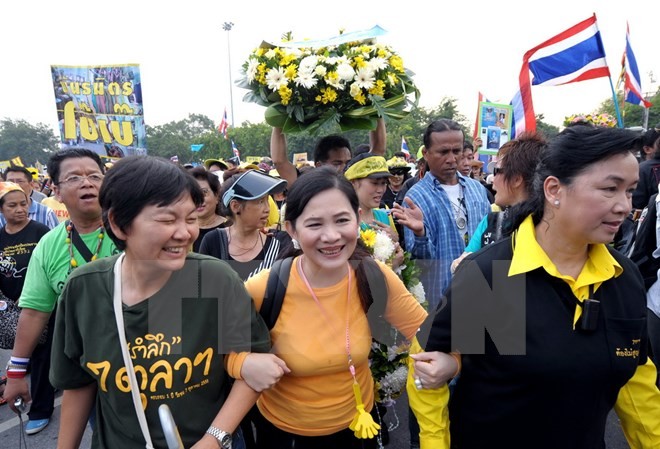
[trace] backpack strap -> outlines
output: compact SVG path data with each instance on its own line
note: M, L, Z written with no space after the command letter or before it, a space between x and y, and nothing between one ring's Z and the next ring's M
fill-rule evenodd
M280 313L287 287L293 260L293 257L286 257L288 258L276 260L271 267L262 304L259 312L270 331L273 328Z
M369 293L371 300L367 314L367 318L372 335L374 339L389 346L394 343L394 336L391 331L392 327L384 317L388 298L387 282L383 273L378 264L373 261L365 261L362 262L367 277L368 283Z

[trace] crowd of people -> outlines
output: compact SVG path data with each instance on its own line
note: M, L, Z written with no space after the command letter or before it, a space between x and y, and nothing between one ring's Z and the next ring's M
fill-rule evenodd
M660 448L660 397L656 354L660 354L660 287L647 289L635 263L612 247L624 222L658 190L653 164L636 160L635 152L660 159L660 134L586 125L570 126L550 140L537 133L525 133L503 145L491 168L491 184L484 181L484 168L459 123L442 118L429 123L414 165L400 152L386 159L385 123L380 119L368 145L353 152L349 141L337 134L321 138L314 151L315 168L302 169L289 161L285 134L273 128L270 153L275 168L214 159L196 168L149 156L129 156L107 168L95 152L83 149L60 150L47 163L55 201L63 205L67 218L61 221L31 186L32 174L21 167L7 168L0 190L3 303L19 308L3 398L33 402L25 431L33 435L46 427L52 414L55 388L63 391L58 449L78 448L87 424L91 426L93 448L167 447L168 430L160 426L159 407L168 405L185 448L379 448L388 442L370 359L374 344L396 335L410 343L406 388L410 409L410 448L603 448L608 412L616 410L631 448ZM387 262L379 261L360 236L367 231L383 235L393 249ZM425 307L406 286L402 273L406 264L415 263L425 292Z

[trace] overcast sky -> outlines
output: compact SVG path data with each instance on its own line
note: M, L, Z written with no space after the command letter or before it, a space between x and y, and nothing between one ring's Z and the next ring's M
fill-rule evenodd
M602 1L590 0L550 0L546 2L527 0L386 1L251 0L152 0L73 2L45 0L4 1L0 7L1 100L0 117L44 123L56 129L56 113L50 73L50 64L77 65L140 63L146 124L154 126L185 118L190 113L203 113L218 123L226 106L231 117L229 72L235 81L248 54L263 40L278 39L283 32L292 31L295 40L328 38L342 28L351 31L370 28L377 24L389 32L378 41L391 45L403 58L405 66L416 73L415 81L421 92L421 106L436 107L444 96L457 98L459 110L472 121L476 114L478 90L491 100L508 103L516 89L523 53L596 12L614 84L618 75L625 42L626 19L630 25L633 46L642 75L643 91L657 90L649 81L650 70L660 79L659 34L660 1L654 0ZM559 126L567 114L592 112L605 99L612 96L608 79L604 78L559 87L534 87L532 91L536 114L544 114L547 122ZM242 102L245 90L233 86L233 114L237 126L244 121L260 122L265 108ZM231 32L221 30L224 21L235 23Z

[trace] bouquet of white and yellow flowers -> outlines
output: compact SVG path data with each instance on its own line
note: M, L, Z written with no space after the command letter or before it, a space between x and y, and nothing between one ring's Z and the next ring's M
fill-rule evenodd
M406 383L407 369L406 361L409 354L409 342L398 342L390 346L379 342L373 341L369 358L371 372L376 384L375 392L377 402L387 406L402 393ZM369 228L360 230L360 240L375 259L391 266L396 250L395 246L391 239L384 231ZM402 264L394 270L399 276L410 293L419 301L422 306L426 307L427 303L423 286L419 280L419 268L415 265L408 252L404 252L404 258Z
M267 107L265 118L269 125L281 128L286 133L308 131L313 133L326 123L338 123L343 130L354 129L375 129L377 117L400 119L406 116L419 100L419 92L412 80L412 72L404 68L402 59L391 47L376 43L373 38L345 42L334 38L324 42L333 44L304 47L304 41L298 46L283 41L279 47L266 43L255 49L242 66L243 77L237 84L249 90L243 101L254 102Z
M617 119L613 116L607 113L595 113L591 114L573 114L564 118L564 126L567 126L578 123L587 123L592 124L596 126L607 127L617 127Z

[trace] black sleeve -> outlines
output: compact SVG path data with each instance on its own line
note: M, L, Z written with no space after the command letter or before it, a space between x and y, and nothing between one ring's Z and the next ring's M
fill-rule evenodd
M203 238L199 248L199 253L211 256L223 260L221 247L222 243L221 235L219 235L223 232L221 229L217 229L207 233Z

